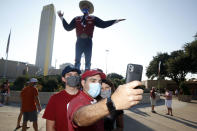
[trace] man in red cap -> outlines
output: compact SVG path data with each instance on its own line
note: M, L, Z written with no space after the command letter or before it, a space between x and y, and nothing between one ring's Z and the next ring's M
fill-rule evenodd
M81 77L81 84L83 88L83 91L80 91L79 95L78 95L68 103L67 109L68 127L68 131L104 131L104 123L103 118L109 114L116 110L120 110L127 109L134 105L138 104L142 97L143 90L139 89L133 89L136 87L141 85L141 82L137 81L136 81L122 85L119 87L117 89L110 97L104 99L97 103L95 99L100 93L101 89L101 80L106 78L105 74L97 70L89 70L83 73Z
M80 69L80 66L81 56L83 52L85 56L85 68L86 70L90 69L91 64L92 48L92 40L94 28L95 26L101 28L106 28L112 25L121 21L126 20L124 19L120 19L114 20L104 21L99 18L95 16L90 15L88 14L92 14L94 12L94 8L93 4L89 1L85 0L81 0L79 4L80 9L84 15L75 17L69 24L66 21L63 17L63 13L60 12L62 11L58 11L58 15L62 21L65 30L70 31L76 28L76 32L77 38L75 56L75 67L79 69Z

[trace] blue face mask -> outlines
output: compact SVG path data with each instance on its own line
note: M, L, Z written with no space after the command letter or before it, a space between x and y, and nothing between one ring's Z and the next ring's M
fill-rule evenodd
M101 90L100 96L103 98L107 98L111 96L111 89L108 90L102 91Z
M88 9L84 8L83 10L82 8L82 12L85 14L88 14L89 13Z
M100 94L101 88L101 84L99 83L90 83L89 86L88 94L92 97L95 98Z

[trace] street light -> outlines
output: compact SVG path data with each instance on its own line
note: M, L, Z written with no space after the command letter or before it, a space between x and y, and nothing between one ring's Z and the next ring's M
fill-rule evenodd
M109 59L107 59L109 52L110 51L106 49L105 51L106 53L106 75L107 73L107 60Z
M82 61L81 64L82 65L81 68L82 71L85 71L85 55L86 54L82 53L81 60Z

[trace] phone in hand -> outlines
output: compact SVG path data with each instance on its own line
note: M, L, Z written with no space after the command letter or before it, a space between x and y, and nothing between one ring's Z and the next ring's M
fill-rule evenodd
M137 81L141 81L143 69L143 66L142 65L134 64L129 64L127 65L126 78L126 83L130 83L129 82L137 80ZM137 87L135 88L139 88L141 87Z

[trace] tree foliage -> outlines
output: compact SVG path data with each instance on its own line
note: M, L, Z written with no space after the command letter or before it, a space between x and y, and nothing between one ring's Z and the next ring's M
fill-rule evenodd
M119 85L121 85L125 83L125 80L122 75L120 75L116 73L111 73L107 75L107 79L111 80L111 81L113 84L116 89Z
M57 90L58 88L59 83L61 86L61 83L60 76L44 76L46 77L42 77L38 78L40 86L41 84L42 86L42 87L41 91L46 92L53 92Z
M22 90L29 79L27 76L21 76L17 77L17 78L14 82L14 84L12 88L11 86L11 90L15 90L20 91Z
M197 73L197 40L194 41L190 43L185 44L184 47L185 53L188 58L189 60L190 58L190 63L187 64L190 66L190 70L188 70L192 73Z
M154 56L152 61L151 61L149 65L146 69L146 74L148 78L152 79L160 77L160 79L166 79L164 78L168 76L167 73L168 75L167 70L166 63L169 58L169 57L168 53L158 53L157 56ZM161 61L160 70L160 75L158 74L159 64L160 60Z
M123 79L123 76L116 73L111 73L107 75L107 78L112 79Z
M181 82L180 85L180 90L182 90L183 95L191 95L189 88L186 86L185 82Z
M177 50L179 51L175 51L171 52L170 58L168 59L167 63L167 67L168 77L169 77L173 80L174 80L179 86L180 82L185 81L185 78L188 72L189 72L189 68L188 63L190 61L186 55L185 54L183 50Z
M197 73L197 40L194 41L190 43L188 43L183 46L183 50L177 50L170 53L170 55L169 55L166 53L158 53L155 57L154 55L153 59L149 64L149 65L146 69L147 72L146 73L147 77L151 79L158 78L158 69L159 61L161 61L160 72L160 77L161 79L165 79L165 77L171 78L173 80L179 85L181 84L181 82L185 81L185 78L188 73Z

